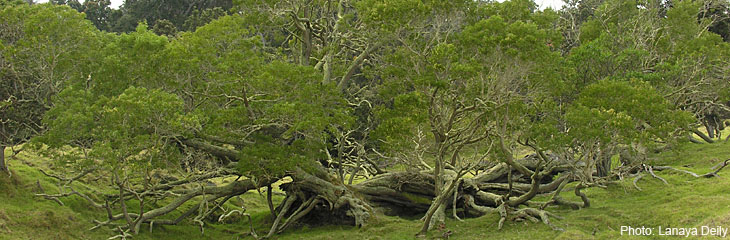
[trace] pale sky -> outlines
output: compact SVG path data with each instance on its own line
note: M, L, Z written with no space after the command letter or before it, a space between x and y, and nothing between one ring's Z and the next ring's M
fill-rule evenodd
M553 9L558 10L562 7L564 1L560 0L535 0L535 1L540 7L540 9L544 9L548 7L552 7ZM125 1L123 0L111 0L111 7L113 8L117 8ZM37 2L46 2L49 0L40 0ZM499 0L500 2L503 0Z
M111 0L111 7L116 9L120 7L118 6L121 6L124 1L125 0ZM43 3L48 2L48 0L36 0L36 2ZM83 0L79 1L81 2L85 1Z
M563 5L564 4L562 0L535 0L535 1L540 7L540 9L544 9L548 7L552 7L555 10L559 10Z

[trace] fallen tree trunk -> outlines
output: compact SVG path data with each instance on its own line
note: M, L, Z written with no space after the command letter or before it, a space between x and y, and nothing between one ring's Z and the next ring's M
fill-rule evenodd
M343 184L334 177L327 174L326 170L305 171L298 169L290 173L293 181L280 186L287 194L287 199L278 206L279 213L269 234L281 232L298 221L320 224L325 222L338 223L349 223L356 226L365 226L376 211L388 215L418 215L426 213L434 201L438 200L447 208L458 208L469 216L478 216L499 211L518 214L509 218L540 219L548 225L547 213L540 209L531 209L521 208L537 195L555 192L563 183L572 180L569 166L559 161L552 162L548 165L540 164L539 156L530 155L514 161L533 173L527 177L515 168L511 168L509 164L501 163L472 178L462 179L463 184L453 184L452 190L438 198L434 192L434 177L430 171L410 172L392 172L379 175L360 183L349 186ZM509 174L514 180L511 190L507 181ZM564 203L559 201L554 204ZM312 216L300 216L303 214Z

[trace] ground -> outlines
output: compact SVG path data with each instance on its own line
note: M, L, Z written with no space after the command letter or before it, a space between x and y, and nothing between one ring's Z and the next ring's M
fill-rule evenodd
M428 238L442 238L444 232L451 231L450 239L482 239L486 238L509 239L649 239L645 237L620 236L620 226L671 227L730 226L730 170L720 172L721 178L695 178L684 173L665 171L656 173L668 181L669 185L665 185L658 179L646 176L637 183L644 191L635 189L630 178L606 188L592 188L584 191L592 201L589 209L548 208L552 212L565 219L552 219L553 224L565 229L564 233L556 231L541 223L515 223L507 222L502 230L497 230L498 215L492 215L460 221L449 218L444 229L431 231ZM114 234L111 230L104 229L88 231L93 226L92 219L104 219L104 214L94 210L81 199L74 197L64 199L62 205L33 195L41 190L52 193L58 190L55 179L47 177L39 172L38 168L45 169L44 159L30 152L24 152L8 162L14 173L11 177L0 175L0 239L105 239ZM370 225L361 229L348 226L302 226L288 230L275 239L414 239L421 225L417 217L409 218L390 217L379 215ZM730 159L730 142L720 142L715 144L684 144L672 150L651 156L652 165L666 165L699 173L706 173L721 160ZM155 226L150 233L149 225L144 227L137 239L245 239L250 226L247 220L235 220L226 224L208 224L203 232L189 220L178 226ZM226 206L231 209L242 204L252 216L257 231L260 235L268 230L267 218L269 213L263 194L253 191L233 200ZM101 191L92 184L77 183L75 189L85 191ZM570 191L563 194L566 198L577 201ZM275 195L275 201L282 201L282 196ZM651 239L663 239L655 234Z

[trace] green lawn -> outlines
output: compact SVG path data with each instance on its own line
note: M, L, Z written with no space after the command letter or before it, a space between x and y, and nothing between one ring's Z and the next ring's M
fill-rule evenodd
M607 189L593 188L584 191L591 200L592 206L587 209L576 210L554 207L548 209L565 219L550 219L554 224L567 230L563 232L554 231L541 223L519 223L507 222L502 230L497 230L498 215L491 215L459 221L448 218L446 229L452 231L451 239L617 239L650 239L645 237L620 236L621 225L638 227L644 226L653 228L655 233L657 227L682 227L717 226L730 227L730 168L720 173L721 178L695 178L683 173L665 171L656 173L668 181L670 185L665 185L659 180L646 175L638 183L643 191L636 190L632 184L633 179L627 179L620 183L609 185ZM36 169L45 160L28 153L23 153L16 159L9 160L14 173L13 177L0 176L0 239L106 239L114 233L107 229L88 231L93 225L92 219L104 220L104 214L90 208L82 199L75 197L63 199L64 205L34 196L39 190L38 184L47 192L57 192L56 180L43 175ZM361 229L347 226L305 226L289 230L276 239L413 239L420 226L418 219L407 219L396 217L378 216L370 225ZM706 173L721 160L730 158L730 143L722 142L714 144L686 144L672 150L653 156L651 160L654 165L668 165L700 173ZM245 219L227 224L208 224L203 234L190 220L179 226L155 226L151 233L147 225L135 239L237 239L245 237L249 224ZM263 195L256 192L250 192L230 202L226 207L246 206L260 235L267 231L268 212ZM77 183L76 190L93 189L92 184ZM569 186L563 196L572 200L578 200L572 193ZM441 238L441 231L431 231L429 238ZM661 239L665 237L654 235L651 239ZM281 201L282 196L276 196L276 201Z

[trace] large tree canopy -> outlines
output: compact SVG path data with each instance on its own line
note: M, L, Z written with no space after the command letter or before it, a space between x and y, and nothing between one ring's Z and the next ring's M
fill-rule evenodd
M16 7L2 7L0 15L1 24L0 31L0 103L0 151L4 151L5 147L13 146L24 142L45 130L41 122L46 111L53 106L52 98L66 87L68 82L85 79L90 71L89 65L94 59L92 52L98 41L98 33L89 22L84 20L82 15L67 7L44 5L29 7L23 4ZM6 170L4 158L0 156L0 170Z
M583 189L612 183L624 175L652 171L645 158L648 150L663 149L697 135L707 142L716 141L724 120L730 118L729 46L719 34L720 20L703 15L717 8L702 1L571 1L563 10L538 10L534 1L459 1L373 0L159 1L127 0L120 10L108 9L109 1L62 1L34 5L2 3L0 14L0 149L33 140L31 146L51 157L66 185L87 175L99 176L108 191L93 193L74 191L40 195L53 200L77 194L109 217L94 227L111 226L123 237L138 233L142 225L177 224L189 217L202 227L212 214L227 215L215 207L247 191L267 187L272 226L264 238L316 217L343 220L358 226L366 225L378 214L423 214L421 234L443 223L449 209L454 218L499 214L500 221L539 220L559 231L548 219L547 205L563 205L575 208L591 207ZM271 200L272 183L287 179L280 187L288 195L277 208ZM559 196L567 183L575 182L574 193L582 202L567 201ZM228 183L216 187L205 181L224 177ZM533 200L539 194L551 196L541 205ZM708 135L697 129L705 125Z

